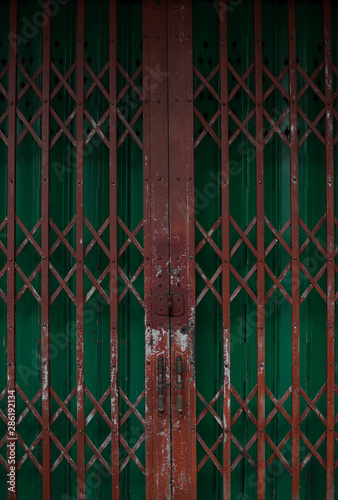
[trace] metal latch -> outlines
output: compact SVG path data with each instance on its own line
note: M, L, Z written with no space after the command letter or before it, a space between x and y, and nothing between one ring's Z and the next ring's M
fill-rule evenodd
M162 316L167 316L176 317L183 316L185 312L185 304L184 295L180 294L167 294L157 294L155 297L155 311L157 315Z

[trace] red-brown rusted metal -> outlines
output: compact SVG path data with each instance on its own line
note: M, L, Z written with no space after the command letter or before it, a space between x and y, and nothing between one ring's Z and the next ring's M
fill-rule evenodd
M77 408L77 470L78 500L84 500L86 496L85 480L86 476L85 449L85 408L84 363L84 245L84 136L84 27L84 0L79 0L77 4L77 53L76 80L77 84L76 95L77 102L76 107L76 350L77 384L76 394Z
M169 163L170 167L169 188L170 220L170 293L183 293L186 297L187 308L184 315L171 321L172 342L171 347L171 375L172 433L172 498L196 498L196 437L194 343L195 322L194 231L195 224L194 203L194 158L193 125L193 72L192 49L192 8L191 1L184 1L177 3L170 0L168 16L169 24L168 39L169 107ZM183 365L183 411L181 411L177 385L176 358L181 356Z
M229 167L229 137L228 114L228 70L227 17L225 8L224 14L220 19L220 78L221 134L221 157L222 179L222 278L222 300L223 322L223 353L224 375L223 392L224 396L223 405L223 424L224 428L223 447L223 498L231 498L231 404L230 353L230 201L229 182L230 178ZM219 6L221 9L221 1Z
M288 33L289 55L289 98L290 120L290 179L291 201L291 252L292 257L291 266L292 300L292 310L291 314L292 328L292 499L295 500L299 498L300 476L299 453L299 399L300 383L299 378L300 374L299 369L299 322L300 318L299 311L300 302L299 293L299 219L298 194L298 148L297 125L297 72L296 49L295 10L295 4L294 0L288 0Z
M111 447L112 453L111 457L112 491L112 496L119 498L120 494L120 486L119 473L120 465L119 442L119 406L118 349L118 304L119 300L117 283L118 273L118 251L117 232L118 228L117 211L117 185L118 181L117 168L117 84L116 80L117 54L117 39L116 0L112 0L109 4L109 111L109 153L110 207L109 219L110 231L110 316L111 340L111 391Z
M15 249L16 232L15 230L16 224L16 107L17 97L16 93L17 77L17 31L18 1L14 0L10 5L10 32L9 55L8 86L8 163L8 170L7 179L8 183L7 204L7 309L7 392L13 394L16 388L15 364L15 351L16 347L15 338ZM16 497L16 492L9 491L9 499L14 500ZM17 450L15 450L15 460L17 455ZM17 460L16 462L16 471L17 469Z
M263 118L263 84L262 79L263 75L262 64L262 31L261 8L261 0L254 1L254 23L255 27L254 31L255 41L255 103L256 111L255 115L256 133L255 139L256 145L256 196L257 218L256 228L257 234L257 394L257 434L257 464L258 468L257 495L258 500L265 499L265 273L264 264L265 256L264 233L265 228L264 215L264 183Z
M146 480L147 498L170 497L170 482L171 478L170 463L171 450L170 445L170 392L168 388L170 381L170 347L169 316L158 315L156 311L156 298L158 294L169 294L169 218L168 195L168 116L167 106L168 86L166 75L156 79L153 74L157 68L162 76L167 74L167 6L165 1L149 2L143 5L143 88L144 110L143 118L144 142L143 156L144 160L144 199L145 275L146 343L146 424L147 428L146 455ZM158 411L157 367L160 356L164 364L164 393L163 398L164 408L162 412Z
M51 494L51 481L50 468L51 464L49 427L50 423L50 331L49 304L49 189L50 150L49 145L50 121L50 49L51 21L49 10L49 1L44 3L46 19L43 32L43 68L42 91L42 147L41 151L42 157L42 163L41 173L42 177L41 188L41 303L41 371L42 389L41 393L42 401L42 466L44 471L43 478L43 499L46 500L50 498Z
M324 0L323 5L323 34L325 85L325 152L326 174L326 223L327 239L326 243L327 271L327 382L326 386L327 396L326 402L327 406L326 421L327 430L326 439L326 500L334 500L334 472L335 422L334 402L335 398L335 286L335 244L334 240L335 226L334 201L334 162L333 157L334 153L333 140L333 105L332 100L333 96L332 85L333 82L332 75L331 42L331 8L330 1Z

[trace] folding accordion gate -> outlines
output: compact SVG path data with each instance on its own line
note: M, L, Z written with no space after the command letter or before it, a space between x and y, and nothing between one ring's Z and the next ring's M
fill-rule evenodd
M335 312L338 295L336 183L338 128L338 7L334 1L172 0L119 1L113 0L0 1L0 312L1 324L0 433L0 497L14 499L168 498L233 499L333 499L338 460Z

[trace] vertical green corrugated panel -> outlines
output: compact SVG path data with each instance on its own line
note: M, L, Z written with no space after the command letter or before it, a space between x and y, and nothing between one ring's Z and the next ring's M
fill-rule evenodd
M312 401L326 381L326 303L314 287L300 306L300 385ZM312 132L299 150L298 156L299 166L299 217L312 231L326 211L325 184L325 147ZM320 2L303 1L296 4L296 28L297 58L301 67L311 76L323 59L322 8ZM300 472L300 494L302 498L317 499L325 496L325 471L316 457L312 456ZM325 258L318 250L311 240L306 249L300 256L300 261L307 269L314 278L325 263ZM312 410L300 425L300 429L314 446L325 431L325 426ZM310 120L314 121L324 105L309 87L304 95L299 99L298 104ZM326 221L325 221L315 236L326 250ZM298 113L298 141L303 135L308 127ZM301 270L300 275L300 294L304 293L310 283ZM326 392L315 405L322 414L326 415ZM323 69L315 79L315 83L324 93L325 74ZM302 463L310 451L301 438L300 443L300 462ZM326 272L317 282L326 295ZM326 440L318 448L318 453L326 460ZM325 120L324 116L317 125L317 130L324 136ZM307 403L300 395L300 416L307 409ZM298 72L297 88L299 92L306 82ZM307 236L300 226L299 231L300 248ZM315 477L316 481L311 480Z
M332 48L332 61L336 68L338 68L338 35L336 27L338 26L338 6L336 0L331 0L331 26ZM338 154L338 143L334 147L334 190L335 217L338 218L338 160L337 162ZM335 372L336 374L335 383L336 387L338 383L337 376L338 351L336 346L335 353ZM333 129L334 137L337 137L338 133L338 120L333 116L333 121L334 125ZM338 87L338 76L333 72L333 93ZM335 229L335 247L337 247L338 237L338 228L336 224ZM335 438L335 457L338 457L338 440ZM338 466L335 469L335 485L338 485ZM336 112L338 112L338 101L337 99L333 102L333 106ZM335 391L335 409L338 409L338 395ZM338 276L336 272L335 290L337 293L338 287ZM335 432L338 432L338 422L336 422L335 428ZM335 256L335 263L338 264L338 258ZM337 301L335 312L337 313ZM335 326L337 332L337 323Z
M119 304L119 367L120 387L133 404L145 388L145 377L144 312L143 308L133 293L128 291ZM143 183L143 152L132 137L128 135L118 150L118 216L132 233L143 220L143 190L139 188ZM142 2L119 2L117 14L117 58L123 67L131 77L142 63ZM145 477L131 458L121 474L121 498L140 499L145 498ZM119 265L130 281L143 263L143 257L134 244L132 242L119 259ZM133 412L121 429L121 434L132 449L145 431L145 429ZM129 88L119 103L119 108L129 123L139 108L141 103L135 91ZM143 270L133 284L141 299L144 301ZM134 124L133 129L141 142L143 141L142 126L142 115ZM145 467L145 440L135 454ZM118 245L119 249L129 238L120 227L118 235ZM118 71L117 88L118 94L127 83L122 74ZM120 416L124 415L129 408L122 397L119 398ZM128 455L121 444L120 451L120 460L121 466ZM136 408L145 419L145 399ZM118 119L118 141L125 130L124 125ZM142 71L134 82L140 90L142 86ZM143 248L143 228L135 237ZM127 286L121 278L119 284L119 295Z
M85 265L103 289L105 296L96 289L89 277L85 275L84 288L84 296L89 297L84 308L85 324L85 379L87 388L98 402L110 387L110 313L109 300L111 283L109 271L103 280L102 276L110 263L109 257L97 242L84 259ZM84 124L85 141L91 139L84 147L84 215L98 234L110 215L109 193L110 189L109 168L109 149L97 132L91 136L93 128L89 117L85 117ZM109 4L102 0L97 2L85 1L85 61L96 75L102 71L108 60L109 54ZM109 472L95 456L88 444L86 444L86 464L93 458L94 462L86 475L86 496L88 500L96 495L103 498L111 497L111 478ZM100 124L100 129L109 141L109 113L105 120L101 118L108 108L109 103L97 84L85 103L85 108L94 122ZM107 464L111 464L111 446L109 442L110 428L99 413L97 411L86 427L86 434L97 449L108 439L108 444L101 453ZM110 421L111 411L110 390L101 407ZM109 94L109 71L107 66L106 70L99 82ZM87 247L94 238L85 223L84 236L84 246ZM85 93L90 89L94 82L88 70L85 70ZM109 237L109 225L102 233L101 239L108 250L110 246ZM85 396L85 414L87 419L94 407L88 396Z
M41 312L40 305L36 297L27 289L16 303L16 381L28 399L32 400L41 388L41 355ZM26 134L16 149L16 216L30 232L41 218L41 148L30 133ZM27 243L16 258L16 298L25 285L18 271L19 267L27 278L37 274L31 282L38 295L41 296L41 274L35 271L39 265L41 257L38 250L34 248L31 242ZM42 63L42 29L36 27L35 35L28 39L28 43L19 43L17 57L24 69L33 77ZM41 498L42 479L40 474L36 474L36 467L28 456L18 471L17 479L18 483L17 490L19 496L24 495L30 497ZM29 446L34 442L41 431L41 426L30 410L17 427L17 432L25 443ZM26 92L24 97L17 102L17 107L26 120L30 121L41 104L41 100L31 86ZM23 33L25 20L30 17L32 6L28 3L20 3L18 13L18 32ZM16 249L18 249L26 237L17 220L16 227ZM23 72L18 66L17 81L17 94L28 81ZM17 391L17 415L21 415L27 405ZM17 133L15 137L19 138L26 127L17 114ZM42 441L34 448L33 455L41 462ZM32 127L40 139L41 136L41 116ZM41 231L39 227L33 237L39 247L41 243ZM24 448L18 442L17 449L18 462L25 453ZM35 404L36 411L41 415L41 396ZM34 80L38 88L42 90L42 75Z
M0 340L1 344L0 355L0 394L4 390L7 384L7 357L6 353L7 341L7 336L6 319L7 309L5 301L0 296ZM7 146L4 141L0 138L0 222L4 221L7 215L7 161L8 157L7 152ZM0 71L3 71L8 62L9 44L9 40L7 36L9 29L9 2L5 2L2 7L2 14L0 20ZM7 478L2 465L2 470L0 477L0 497L4 499L7 491ZM8 105L7 101L1 92L0 97L0 117L6 112ZM7 294L7 272L0 279L0 288L6 296ZM7 249L7 225L0 232L0 241ZM6 118L0 126L1 132L8 138L8 123ZM4 252L0 250L0 269L2 270L7 263L7 259ZM0 403L0 409L5 415L7 408L7 399L5 396ZM4 422L0 418L0 432L1 436L5 435L7 430ZM8 72L1 82L5 90L8 91ZM6 446L3 446L0 450L1 457L6 461Z
M50 307L51 343L50 385L57 395L63 402L76 386L76 306L65 290L61 289L59 282L51 271L50 276L50 297L55 299ZM50 218L61 232L70 227L65 239L76 252L76 223L71 224L76 214L76 148L63 132L51 149L50 156ZM76 60L77 19L75 2L60 4L59 12L52 18L51 60L61 75L65 75ZM56 468L56 464L61 452L51 439L52 482L52 496L60 498L77 498L77 474L64 457ZM51 264L59 275L65 280L70 291L76 298L76 272L71 271L77 260L61 242L50 257ZM76 107L76 103L63 85L54 96L54 92L60 81L55 71L51 69L51 106L64 123ZM66 447L76 433L76 428L62 410L52 424L51 429L57 440L67 449L72 460L77 464L77 446L75 440L70 448ZM53 142L61 127L51 115L50 128L50 141ZM66 406L75 421L77 417L76 393ZM76 92L76 67L66 81L75 94ZM50 246L52 250L59 237L55 229L50 227ZM76 117L73 117L67 127L74 138L76 138ZM51 415L53 419L60 406L51 395Z
M220 305L217 298L209 291L196 307L196 378L197 389L207 401L211 400L217 392L221 384L220 376L222 363L220 356L222 339L222 326ZM219 149L213 138L208 133L197 147L195 157L195 211L196 219L208 232L220 216L220 194L219 183L215 182L217 178L219 158ZM194 64L205 77L210 73L219 60L219 47L217 38L211 34L217 33L219 25L216 11L210 3L202 2L196 2L193 6L193 28ZM220 491L221 485L219 472L209 459L205 464L198 475L197 488L204 498L215 498L216 492ZM205 244L196 257L196 263L203 271L207 271L207 276L210 280L220 265L220 259L209 244ZM219 426L209 411L197 427L197 431L201 436L206 445L211 448L221 432ZM217 110L218 104L213 96L209 91L204 89L194 103L203 116L209 121ZM205 283L200 274L196 271L196 298L204 290ZM195 115L194 132L195 141L199 136L204 127ZM213 234L212 238L216 245L221 246L221 231L219 227ZM201 445L197 441L197 464L204 456L204 451ZM210 81L211 85L218 91L219 77L218 72ZM220 416L222 409L222 396L213 407ZM197 396L197 417L205 407ZM220 445L215 451L215 455L222 464L222 448ZM202 233L196 228L196 248L203 238ZM194 92L200 86L201 80L195 74L194 79ZM214 283L215 288L220 294L221 288L221 281L219 277ZM219 127L217 121L213 128L219 136ZM202 485L207 485L206 490Z
M267 387L279 401L291 386L291 306L277 287L266 304L265 313L266 384ZM290 218L290 150L278 133L274 133L264 148L264 214L277 231L281 231ZM264 1L262 5L263 47L263 65L277 78L288 65L287 9L285 2L272 2ZM291 498L291 476L279 458L275 457L266 471L266 498ZM274 275L279 277L290 261L290 256L280 243L277 243L266 258L266 263ZM266 427L266 433L277 447L292 428L280 411L278 412ZM264 107L274 121L278 121L280 117L288 107L288 101L279 90L275 89L265 101ZM276 239L266 223L265 228L265 250ZM281 452L286 461L291 465L291 438ZM282 281L282 285L291 298L291 270ZM289 118L288 115L280 126L285 135L286 139L290 139L289 130ZM266 418L276 407L268 395L266 395ZM265 293L268 294L274 284L268 273L265 273ZM263 73L263 92L267 91L273 83L267 75ZM281 81L282 87L289 93L289 78L287 73ZM290 228L282 235L285 241L291 248L291 232ZM291 393L283 406L289 415L291 415ZM264 139L271 130L271 126L265 117L264 122ZM274 454L273 449L266 442L266 461Z

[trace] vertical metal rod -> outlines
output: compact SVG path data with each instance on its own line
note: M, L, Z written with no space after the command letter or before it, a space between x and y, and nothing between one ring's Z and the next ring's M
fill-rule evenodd
M110 251L111 255L110 268L110 317L111 339L111 420L112 430L111 437L112 459L112 499L119 498L120 494L119 467L119 394L118 367L118 259L117 228L118 230L117 215L117 100L117 85L116 81L117 61L117 43L116 39L117 33L116 29L117 25L117 11L116 0L111 0L109 4L109 93L110 97L109 138L109 167L110 189L110 212L109 216L110 226Z
M258 444L257 453L258 471L257 496L258 500L263 500L265 497L265 302L264 235L264 163L263 136L263 84L262 79L263 75L262 58L262 31L261 8L261 0L254 1L255 47L255 88L256 110L255 116L256 132L256 195L257 217L257 332L257 369L258 403L258 416L257 420L258 426Z
M179 322L186 327L184 331L176 320L171 322L172 338L171 352L172 374L172 400L176 402L175 367L176 354L182 356L185 378L183 392L183 403L185 410L181 413L177 412L172 404L172 494L175 499L196 498L196 399L194 346L195 342L195 254L194 167L193 114L193 67L192 44L192 1L184 0L178 3L173 0L169 1L168 59L169 87L169 161L170 245L170 264L172 276L176 278L171 280L171 293L187 293L187 309Z
M335 421L334 401L335 397L335 282L335 265L334 261L335 255L334 232L335 232L334 197L333 122L332 89L332 69L331 46L331 23L330 0L324 0L323 5L323 24L325 83L325 153L326 175L326 204L327 250L327 436L326 459L326 500L334 500L334 457L335 435L334 429Z
M50 99L50 50L51 20L49 12L49 0L45 0L44 5L44 9L46 20L43 30L43 64L42 97L42 169L41 196L41 248L42 252L41 261L41 350L42 406L42 454L43 476L43 500L49 500L51 496L50 455L50 437L49 433L50 417L50 395L49 391L50 383L50 359L49 354L50 332L49 303L49 176L50 158L49 137L50 119L49 115Z
M162 356L164 365L163 383L170 384L170 364L169 360L170 346L169 317L156 315L155 296L161 293L169 293L169 218L168 195L168 115L167 100L168 96L167 67L167 2L157 2L151 2L144 5L143 70L144 126L144 171L145 179L144 204L145 234L149 239L145 244L145 256L149 258L146 277L147 282L145 298L146 316L146 420L148 440L146 481L148 498L170 498L171 461L170 434L170 390L164 392L164 411L158 413L156 380L158 359ZM156 67L159 72L160 78L155 73Z
M291 313L292 323L292 500L299 500L299 479L300 474L299 455L299 370L299 308L300 304L299 291L299 211L298 188L298 160L297 115L297 72L296 49L296 35L295 0L288 0L287 8L288 10L288 40L289 62L289 75L290 139L290 179L291 201L291 243L292 265L291 273L292 279L292 309Z
M224 378L223 422L224 428L223 455L223 498L231 498L231 409L230 405L231 397L230 362L230 212L229 183L230 179L229 170L228 113L228 64L227 41L227 24L226 7L223 14L220 19L220 64L221 86L221 159L222 181L222 231L223 253L222 276L222 299L223 321L223 348ZM221 9L221 0L219 6Z
M149 38L150 28L149 24L150 14L150 4L143 2L142 7L142 28L143 38L142 42L143 54L143 126L143 206L144 232L144 296L145 318L145 390L146 410L145 414L146 426L146 498L152 498L153 494L153 485L151 473L153 467L152 412L151 402L153 393L156 389L153 378L155 374L152 362L152 351L151 347L152 339L152 285L151 274L152 270L151 251L151 204L152 184L150 164L150 149L151 145L150 136L150 99L145 90L145 67L149 67L150 61L150 53Z
M16 347L15 340L15 247L16 232L15 230L16 204L16 98L17 76L17 32L18 0L14 0L10 2L10 32L9 55L9 79L8 83L9 93L8 132L8 169L7 220L7 324L7 388L8 394L14 395L16 387L15 366L15 351ZM9 500L14 500L16 497L16 492L9 492ZM17 451L15 450L15 458Z
M84 221L84 195L83 191L84 187L84 133L84 0L78 0L77 7L77 95L76 118L76 257L77 261L76 266L76 326L77 324L76 347L77 377L77 462L78 484L78 496L79 500L85 500L85 410L84 406L85 402L84 397L84 283L83 279L84 265L83 261L84 257L84 243L83 245L84 231L83 227Z

